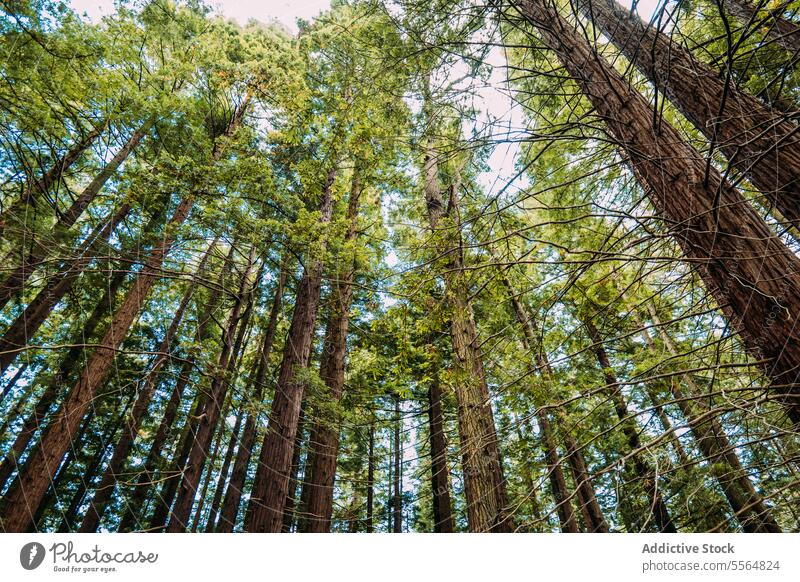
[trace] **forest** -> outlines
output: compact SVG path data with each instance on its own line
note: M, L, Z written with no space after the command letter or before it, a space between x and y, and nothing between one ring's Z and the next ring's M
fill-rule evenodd
M243 25L198 0L122 0L102 19L90 20L60 0L0 0L0 532L664 532L798 532L800 523L800 2L779 0L671 0L622 4L617 0L340 0L293 31L265 13Z

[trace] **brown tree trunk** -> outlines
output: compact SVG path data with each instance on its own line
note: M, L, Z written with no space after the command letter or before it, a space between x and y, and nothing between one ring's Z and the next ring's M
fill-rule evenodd
M339 443L340 418L336 415L328 417L317 412L312 426L309 449L306 462L306 470L301 497L307 501L304 507L304 531L312 533L330 533L333 505L333 498ZM333 402L338 403L344 390L346 348L355 273L355 257L340 257L346 266L332 283L329 313L320 366L320 376L328 391L327 397ZM357 238L357 223L359 203L362 188L358 166L353 173L346 217L348 227L344 241L346 246Z
M199 419L188 458L182 472L182 480L167 528L167 532L182 532L188 527L190 514L205 462L229 388L229 379L233 373L236 361L248 322L241 315L244 304L252 299L251 277L253 264L255 259L255 247L253 247L245 270L241 278L237 296L223 338L223 343L218 363L217 373L213 379L208 396L203 402L196 415ZM258 285L257 279L252 285Z
M228 478L230 467L237 444L239 441L239 434L244 413L240 410L232 430L230 439L216 485L214 495L209 511L209 515L204 529L207 533L215 530L219 510L222 497Z
M51 187L60 181L63 175L80 156L84 152L91 146L94 141L105 129L108 123L107 119L95 125L87 132L60 158L54 162L48 170L44 172L41 178L32 182L29 186L25 188L20 199L4 212L0 218L0 237L2 237L11 221L22 215L24 222L29 207L35 207L38 202L38 198L46 196Z
M202 514L206 500L206 495L212 479L214 469L224 433L224 422L216 431L216 438L214 439L213 446L209 443L210 454L204 459L205 475L202 488L201 488L198 496L195 490L192 496L192 503L197 497L197 505L191 527L190 531L195 534L199 527ZM228 399L221 410L223 418L228 409L230 402L230 393L228 393ZM188 529L188 520L186 526Z
M426 152L423 171L425 183L424 187L427 211L430 227L436 234L450 239L441 243L439 251L448 261L445 278L446 301L450 311L451 334L457 378L455 389L458 406L458 421L469 529L473 532L508 532L512 528L506 510L508 505L501 459L488 387L483 366L479 340L463 263L457 195L459 184L450 184L448 206L446 210L439 183L437 153L430 142ZM450 213L458 231L445 234L440 224Z
M701 133L725 154L731 165L747 176L757 189L763 193L773 207L796 228L800 230L800 135L797 125L766 106L756 98L737 88L733 82L693 56L690 51L653 27L646 24L635 14L619 5L615 0L580 0L580 7L627 58L659 89L664 91L667 96Z
M756 490L736 452L736 447L731 443L714 413L705 402L700 388L688 374L682 376L683 384L687 389L686 394L675 378L670 384L676 403L684 415L701 452L711 468L713 475L719 484L732 508L744 531L751 533L778 533L782 531L763 498ZM679 352L664 328L653 305L648 304L648 309L652 320L665 346L673 358L679 356Z
M81 257L77 261L67 263L58 273L50 278L45 286L6 330L0 340L0 374L4 373L28 343L58 303L71 289L73 284L89 263L102 244L107 242L113 231L127 215L130 210L129 204L123 204L102 226L97 228L85 241Z
M769 14L764 17L759 16L758 11L766 6L765 0L758 0L757 5L748 0L729 0L724 4L743 24L750 25L757 23L765 28L767 37L780 45L785 49L795 55L800 54L800 26L782 17L783 13L790 2L786 1L779 4L776 8L768 10Z
M539 408L537 412L537 419L542 435L546 458L549 468L549 476L556 509L562 532L567 533L579 533L579 528L572 504L572 500L562 468L553 431L547 413Z
M401 428L402 420L399 396L395 396L394 440L393 438L394 450L393 497L392 495L393 521L393 533L402 533L402 487L401 483L402 479L402 455Z
M627 441L629 452L637 451L641 446L641 441L639 437L639 430L629 412L628 406L610 362L601 337L599 331L592 321L587 319L583 321L593 344L592 347L604 377L606 394L612 402L615 412ZM649 498L650 515L645 522L654 521L661 533L676 533L677 529L671 517L658 485L655 470L644 461L639 454L633 454L632 461L634 470Z
M124 145L81 193L70 206L59 218L53 227L51 236L44 242L35 242L32 248L24 254L20 264L13 269L0 286L0 311L4 308L15 294L20 291L41 262L53 252L52 239L58 240L65 235L100 192L103 187L119 167L136 147L152 126L154 119L151 118L136 130Z
M297 493L302 454L304 447L304 438L306 417L305 404L302 402L298 423L298 427L293 448L289 485L283 517L281 531L288 534L296 524L298 530L302 524L304 511L303 507L304 501L301 494L298 498ZM250 505L248 509L254 506Z
M303 277L298 288L292 320L284 351L266 434L262 447L259 471L262 475L258 489L253 489L251 500L253 506L252 521L246 529L252 532L281 532L289 485L293 451L305 386L304 381L297 378L297 373L308 367L321 290L322 264L319 259L312 259L307 263ZM323 189L320 205L320 224L330 223L333 210L332 189L337 170L332 169L328 173Z
M428 411L429 421L429 432L431 455L431 483L433 494L433 505L434 533L451 533L455 531L450 492L450 475L447 460L447 444L444 429L444 419L442 409L442 394L438 374L430 384L428 393L429 403Z
M367 489L366 528L366 533L374 533L374 528L373 518L374 510L374 484L375 462L375 420L373 415L370 421L369 431L368 454Z
M11 486L5 501L2 524L5 531L25 531L30 523L32 513L29 509L38 505L46 491L48 484L71 442L72 436L80 423L114 361L117 350L124 340L130 327L156 282L163 262L177 235L177 229L186 219L193 204L193 197L188 197L180 202L174 213L163 241L154 247L143 269L137 276L123 303L116 312L101 342L88 361L81 377L66 398L26 465L25 469Z
M115 447L111 458L92 499L79 529L79 533L90 533L96 530L114 491L119 477L141 425L141 421L150 404L161 370L170 357L169 350L176 336L185 311L188 306L196 287L194 282L190 282L167 330L156 351L156 358L140 382L137 392L137 397L130 414L126 416L123 431ZM204 254L196 273L198 279L202 278L208 261L217 243L216 238Z
M552 49L590 100L599 116L604 120L608 135L624 150L636 175L671 232L742 339L747 350L761 364L772 381L775 398L784 404L792 421L800 424L800 328L794 321L800 311L800 262L754 211L737 191L664 121L653 127L653 111L644 98L634 89L605 61L592 51L589 43L544 0L521 0L514 3L525 17L538 28L547 46Z
M257 415L252 406L248 408L247 419L223 505L217 531L223 533L229 533L233 531L240 504L242 492L253 447L255 443ZM260 406L269 368L269 358L271 353L283 300L284 290L287 274L290 253L286 252L280 268L273 297L273 301L267 326L264 332L262 343L259 354L257 369L253 383L254 388L253 405Z

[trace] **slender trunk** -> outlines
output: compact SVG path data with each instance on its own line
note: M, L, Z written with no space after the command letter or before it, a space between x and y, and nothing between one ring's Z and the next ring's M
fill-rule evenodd
M222 496L228 479L228 475L233 457L239 438L239 433L244 415L243 411L240 411L234 425L220 472L218 478L209 512L209 516L204 529L207 532L211 532L215 529Z
M214 468L221 445L225 427L223 423L216 432L216 437L210 449L211 453L204 464L205 468L205 477L199 496L195 490L192 500L193 505L196 497L197 501L197 506L192 523L191 532L196 533L199 527L206 499L207 492L213 476ZM230 402L230 397L228 397L227 404L223 407L223 411L227 409Z
M447 444L444 429L444 419L442 409L442 394L438 376L431 383L428 390L429 406L428 410L429 422L429 433L431 453L431 483L433 494L434 533L453 533L455 530L451 504L450 487L450 477L447 459Z
M544 446L552 492L562 532L567 533L578 533L579 529L577 520L573 509L572 500L561 465L555 439L550 421L546 412L540 409L537 413L537 419L542 435L542 439Z
M311 431L310 444L306 462L307 471L304 480L302 498L307 500L304 509L306 517L304 531L315 533L330 533L333 505L333 498L339 443L340 418L338 414L327 416L317 412ZM344 390L346 348L355 273L355 257L342 257L346 267L339 273L332 285L329 314L320 365L320 376L328 391L326 396L331 402L338 403ZM357 239L357 223L359 202L362 188L358 166L353 173L347 212L348 229L345 235L345 245Z
M645 383L644 388L662 427L664 433L670 435L670 441L674 449L680 465L685 466L689 465L689 459L685 449L676 434L673 425L666 412L659 396L654 386L649 383Z
M52 229L51 235L46 241L34 242L33 247L25 253L20 264L13 269L0 286L0 311L4 308L15 294L19 292L44 259L52 255L53 251L52 239L57 240L65 236L68 231L74 224L100 192L105 184L134 149L149 130L155 120L151 118L135 131L126 143L81 193L66 211L61 215Z
M373 518L374 510L374 484L375 462L375 420L373 415L370 420L369 432L368 453L367 488L367 505L366 528L366 533L374 533L374 528Z
M2 237L9 225L9 221L14 220L21 216L24 223L30 207L35 207L38 202L38 198L45 197L54 184L60 182L63 175L80 156L85 151L90 147L95 140L105 129L108 123L107 119L95 125L87 132L60 158L54 162L50 168L44 172L41 178L32 182L29 186L25 188L20 199L0 215L0 237Z
M682 378L686 393L675 378L670 384L671 390L676 403L684 415L701 452L711 468L714 476L724 493L744 531L752 533L777 533L782 531L763 498L756 490L736 452L736 447L731 443L715 415L705 402L700 388L687 373ZM648 304L651 318L664 344L673 358L679 356L679 352L661 323L654 306Z
M769 9L765 17L759 16L758 11L766 6L766 0L760 0L755 4L749 0L728 0L724 5L729 9L731 13L745 24L750 25L757 23L766 29L766 36L794 55L800 54L800 26L782 17L789 1L783 2L773 9Z
M300 415L298 422L298 428L293 448L289 485L283 517L281 532L286 533L291 532L294 525L296 525L298 530L302 524L303 516L303 503L302 494L298 500L297 492L300 468L304 442L305 420L306 420L305 405L301 405ZM248 509L255 506L250 505Z
M2 394L0 397L0 404L2 402L15 386L28 367L30 361L26 361L17 367L15 372L3 389ZM1 429L0 427L0 440L2 436L5 430L5 423ZM12 410L7 416L9 419L15 417L15 414Z
M598 329L593 322L587 319L584 323L593 344L593 349L604 376L606 394L612 402L615 412L628 445L629 451L637 451L641 446L641 441L639 435L639 430L630 414L627 402L620 388L619 383L615 375ZM672 519L659 487L655 470L642 459L640 454L634 454L632 458L633 468L649 498L649 506L650 514L646 521L654 520L659 530L663 533L676 533L677 529Z
M690 51L613 0L580 0L581 8L626 57L659 89L664 91L667 96L701 133L725 154L731 165L747 176L753 184L795 229L800 229L800 135L797 125L736 86L733 81L694 57Z
M592 51L590 44L544 0L521 0L515 3L526 18L538 28L544 41L555 53L585 93L604 122L608 133L626 153L635 174L676 239L753 357L764 367L773 384L774 397L783 403L792 422L800 424L800 328L795 323L796 314L800 312L800 262L732 186L665 122L653 125L653 112L647 101L604 60Z
M392 505L394 514L393 523L393 533L402 533L402 497L401 492L402 470L402 456L401 428L402 420L399 396L395 396L394 440L394 464Z
M161 370L170 357L169 351L178 331L185 311L189 304L195 288L194 282L190 282L167 330L164 337L157 348L157 354L155 359L139 385L137 397L130 414L126 416L123 432L114 449L112 456L97 488L79 530L82 533L94 532L110 500L118 480L119 475L127 459L140 428L142 419L150 404ZM209 259L217 243L216 238L204 254L196 273L198 279L202 277Z
M90 262L102 243L107 242L113 231L128 214L130 210L129 204L123 204L114 214L91 234L84 243L81 257L73 262L67 262L60 272L50 278L45 286L6 330L0 340L0 374L4 373L35 334L57 304L71 289L75 281Z
M81 361L81 355L84 349L84 343L93 336L95 330L111 307L116 296L125 279L125 273L120 271L114 274L102 297L84 324L82 328L73 339L72 346L61 361L58 370L48 382L44 391L38 399L34 409L24 422L14 442L0 465L0 492L4 488L9 478L17 466L17 460L27 448L34 436L44 424L45 418L57 399L64 384L69 381L74 370Z
M252 406L248 407L247 419L223 505L217 531L223 533L229 533L233 531L239 510L242 492L253 447L255 443L258 417L256 407L261 404L263 391L269 369L269 360L273 345L279 317L281 311L290 255L287 251L282 261L273 297L273 301L267 326L263 336L262 344L260 348L256 374L252 384L255 388L252 401Z
M33 451L24 471L13 483L6 498L3 517L4 531L25 531L30 522L31 516L28 508L40 502L55 471L70 443L72 435L77 428L114 362L117 350L122 343L156 281L164 259L175 240L178 228L186 219L193 204L193 197L187 197L180 202L172 217L164 240L153 248L143 269L137 276L123 303L114 315L101 342L88 361L80 378L68 395L42 438L38 447Z
M280 532L283 524L283 518L289 486L293 448L297 432L301 406L305 389L305 382L297 377L298 372L308 368L320 296L322 276L322 261L312 258L307 264L303 277L299 285L291 324L285 347L266 434L262 447L261 458L264 462L257 471L263 473L258 489L254 488L251 499L253 506L252 521L246 530L254 532ZM333 210L332 189L337 170L332 169L328 173L322 192L319 223L326 224L330 222Z
M541 508L537 494L537 486L533 479L536 469L533 462L533 456L523 452L524 459L522 463L522 477L525 488L525 498L529 501L531 515L536 523L542 520ZM526 444L529 439L528 435L532 435L533 431L528 418L521 418L515 415L514 418L514 423L520 444L524 446L523 451L527 448Z
M221 408L228 392L230 381L248 322L245 317L240 317L244 303L252 301L252 290L250 281L252 268L255 258L255 246L251 250L247 266L241 278L238 293L223 338L223 344L218 363L218 371L212 382L208 398L204 400L203 405L198 412L199 421L187 462L183 470L182 481L167 528L168 532L184 532L187 525L207 454L221 413ZM258 284L257 278L253 286Z
M473 532L509 532L511 527L506 511L508 503L490 396L483 366L480 344L463 263L457 195L459 183L450 184L448 207L446 211L439 183L437 153L429 142L426 154L423 171L425 178L425 197L430 228L435 232L441 231L440 223L451 211L457 228L456 234L446 233L451 240L443 241L440 251L448 260L445 277L446 301L450 311L451 336L458 380L455 389L458 405L458 421L469 529Z

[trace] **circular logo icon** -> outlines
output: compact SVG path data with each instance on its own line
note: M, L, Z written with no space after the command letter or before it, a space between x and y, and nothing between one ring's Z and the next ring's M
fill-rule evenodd
M43 545L37 542L30 542L23 546L20 552L20 562L23 568L27 570L33 570L41 565L45 557L45 549Z

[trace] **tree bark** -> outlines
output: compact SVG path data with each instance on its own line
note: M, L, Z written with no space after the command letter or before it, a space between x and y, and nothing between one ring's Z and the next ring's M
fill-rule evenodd
M252 532L280 532L283 524L283 517L289 486L293 451L305 386L304 381L297 378L297 372L308 368L321 289L322 262L315 258L307 263L303 277L298 288L292 320L284 351L266 434L263 444L258 472L262 474L258 489L254 487L250 503L253 505L252 520L247 529ZM320 224L330 223L333 210L332 188L337 171L333 168L328 173L323 189L320 204Z
M793 423L800 423L800 328L794 321L800 311L800 262L754 211L737 191L664 121L653 127L651 106L611 66L591 50L589 43L544 0L521 0L514 3L525 17L540 31L542 38L577 82L605 123L607 133L625 152L636 176L673 235L742 340L747 350L764 368L772 382L775 399L781 401Z
M137 276L123 303L115 314L100 344L89 359L81 377L69 393L42 438L39 445L32 453L23 473L18 476L7 494L2 518L4 531L12 532L26 531L32 516L31 508L35 508L41 500L53 475L71 442L72 437L105 378L114 360L117 350L124 340L130 328L156 281L164 259L176 238L178 228L186 219L193 204L193 197L187 197L180 202L170 221L169 230L161 243L153 248L143 269Z
M375 462L375 421L374 416L371 416L369 430L368 456L367 487L367 500L366 533L374 533L374 484Z
M302 498L307 500L305 508L304 531L312 533L330 533L333 505L333 497L339 445L339 433L341 420L337 413L330 417L317 413L311 431L309 451L307 456ZM346 266L332 283L329 314L320 365L320 376L328 391L326 396L331 402L338 403L344 390L347 339L356 265L355 257L343 257ZM344 238L345 245L354 242L358 234L357 226L358 210L362 187L358 166L353 173L346 217L348 228Z
M394 450L393 497L392 495L393 521L393 533L402 533L402 470L402 449L401 428L402 420L399 396L395 395L394 423L394 436L393 440Z
M580 7L627 58L660 90L664 91L668 98L705 137L725 154L731 165L747 176L753 184L794 228L800 230L800 133L797 125L736 86L731 80L695 58L690 52L654 27L646 24L635 14L619 5L615 0L580 0Z
M268 323L264 333L258 359L257 369L253 382L254 390L252 405L248 408L247 417L243 434L224 501L217 530L222 533L231 533L235 525L252 450L255 443L256 433L257 411L253 408L261 404L263 391L269 369L269 360L273 345L283 301L284 291L288 268L288 259L290 255L286 252L282 261L276 284Z
M757 4L747 0L728 0L725 4L732 14L746 25L757 23L766 28L766 36L794 55L800 54L800 26L782 17L784 11L790 2L783 2L775 8L768 10L769 14L762 18L757 12L767 4L764 0L759 0Z
M606 394L611 401L631 452L638 450L641 446L641 442L636 424L629 412L628 405L622 392L606 351L599 331L591 320L585 319L584 323L592 343L592 347L604 377ZM632 461L634 470L648 496L650 515L646 521L653 520L661 533L677 533L677 529L670 515L667 505L659 488L655 471L650 465L643 460L639 454L633 454Z
M450 493L450 475L447 460L447 444L444 429L444 419L442 409L442 394L438 376L430 384L428 392L429 405L428 409L429 423L429 432L431 455L431 485L433 493L433 505L434 533L451 533L455 532Z
M685 393L675 378L669 384L676 403L685 417L700 450L706 460L710 464L712 474L719 484L744 531L750 533L778 533L782 531L763 498L756 490L746 471L742 465L736 452L736 447L731 443L713 411L708 408L700 389L688 373L682 377ZM663 342L672 357L679 357L679 352L661 322L654 306L648 303L650 318L656 327Z

